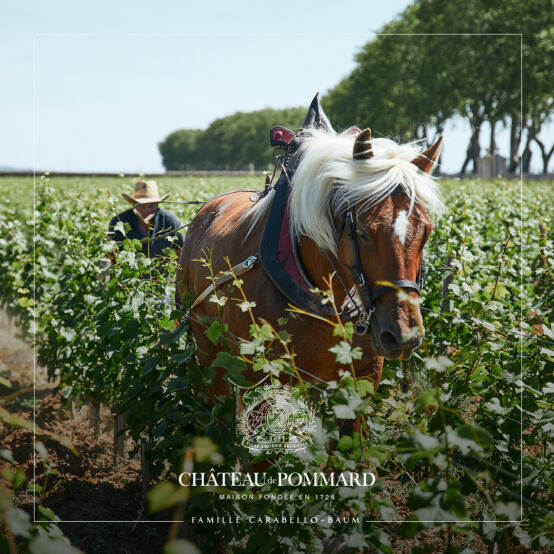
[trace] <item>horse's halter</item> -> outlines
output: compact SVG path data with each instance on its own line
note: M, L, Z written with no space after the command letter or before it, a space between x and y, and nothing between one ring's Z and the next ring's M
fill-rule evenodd
M333 313L298 287L281 267L282 262L276 255L274 236L269 234L275 228L279 229L288 192L291 186L291 179L300 160L298 152L300 144L296 133L283 127L274 127L270 132L270 145L286 149L282 156L276 156L277 163L281 165L282 172L278 182L273 188L277 191L268 216L272 225L267 224L262 239L260 254L262 264L279 290L294 304L327 317ZM346 300L342 305L339 314L350 319L357 318L354 328L358 335L367 334L376 305L376 300L390 290L407 289L415 292L419 295L424 286L426 269L421 258L416 281L396 280L372 290L364 271L360 256L356 234L355 212L351 207L347 209L338 234L339 242L346 227L353 255L353 265L346 264L359 291L363 306L359 305L344 282L327 250L323 251L354 309L350 309ZM310 107L307 118L300 129L311 127L320 127L334 133L331 125L323 112L317 94ZM436 142L411 162L422 171L429 173L440 151L443 138L439 138ZM371 138L370 130L361 131L354 127L350 130L354 133L368 133L361 142L363 149L353 153L354 158L363 159L367 153ZM272 178L269 183L263 195L268 193Z
M341 278L329 254L325 250L325 253L332 267L347 295L356 307L360 315L354 326L355 334L362 335L367 333L371 322L371 318L376 308L376 300L385 293L390 290L401 289L406 289L413 290L419 295L424 285L426 268L421 258L417 276L417 282L409 280L400 280L392 281L390 285L383 285L375 290L372 289L365 274L360 256L356 233L355 215L352 209L348 209L338 234L338 241L340 242L345 226L350 243L353 257L353 265L345 264L349 269L353 279L359 288L362 297L363 309L358 306L347 287Z

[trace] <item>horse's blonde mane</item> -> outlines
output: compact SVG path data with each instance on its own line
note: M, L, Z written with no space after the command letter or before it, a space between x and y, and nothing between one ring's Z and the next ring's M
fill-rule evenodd
M436 181L428 174L421 171L411 162L420 154L420 148L414 144L399 144L389 139L379 138L370 140L374 156L366 160L353 160L353 147L356 136L347 130L340 134L332 134L316 129L302 131L301 160L292 179L289 197L289 208L291 232L297 240L303 235L308 236L321 248L336 255L337 245L332 215L344 214L348 208L357 205L359 210L367 209L385 199L400 185L411 201L410 212L416 202L425 202L431 211L440 212L442 206ZM273 196L272 192L245 213L246 216L254 211L248 235L269 209Z

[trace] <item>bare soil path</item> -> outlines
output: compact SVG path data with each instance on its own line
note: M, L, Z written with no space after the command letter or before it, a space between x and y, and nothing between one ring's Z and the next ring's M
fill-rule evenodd
M125 459L114 466L112 443L112 419L107 409L101 411L100 437L95 438L93 429L89 424L87 407L68 404L53 384L47 381L46 372L43 368L34 369L33 347L22 341L12 318L4 311L0 311L0 376L9 381L10 387L0 385L0 396L4 397L27 388L2 405L7 411L31 421L33 420L33 381L35 385L35 419L37 427L69 440L78 452L78 457L56 441L46 437L35 438L41 441L49 452L47 462L36 462L36 482L45 488L41 503L52 510L61 520L75 523L60 523L60 527L73 544L88 554L103 553L161 553L168 534L168 523L145 523L144 520L164 519L165 514L157 517L149 514L142 497L139 478L140 466L136 459ZM29 479L33 477L33 434L25 429L0 424L0 448L10 449L20 468L25 470ZM33 496L26 491L18 495L16 503L31 514L33 510ZM46 475L46 464L53 464L60 475ZM116 523L125 520L132 523Z

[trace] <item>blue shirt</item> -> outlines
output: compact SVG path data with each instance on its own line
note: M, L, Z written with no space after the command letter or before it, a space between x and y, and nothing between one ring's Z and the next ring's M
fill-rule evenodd
M159 208L156 212L153 218L153 222L149 226L147 234L144 234L140 228L138 219L132 209L127 210L117 215L110 221L109 228L109 234L111 238L117 242L122 242L125 238L142 240L148 237L149 240L144 240L142 248L143 253L151 258L162 255L164 249L176 245L180 248L183 244L183 237L179 232L167 233L172 230L176 230L181 226L177 217L169 211ZM119 222L130 224L130 229L125 235L119 230L114 230L115 225ZM171 243L167 238L174 235L178 239ZM155 238L161 235L165 235L160 238Z

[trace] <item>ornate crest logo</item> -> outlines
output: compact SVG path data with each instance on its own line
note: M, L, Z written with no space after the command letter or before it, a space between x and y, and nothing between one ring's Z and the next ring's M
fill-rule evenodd
M290 390L288 385L278 387L271 385L266 385L247 392L243 397L244 409L238 423L238 430L242 437L241 444L256 452L267 452L298 451L307 447L310 443L315 426L315 415L304 397Z

